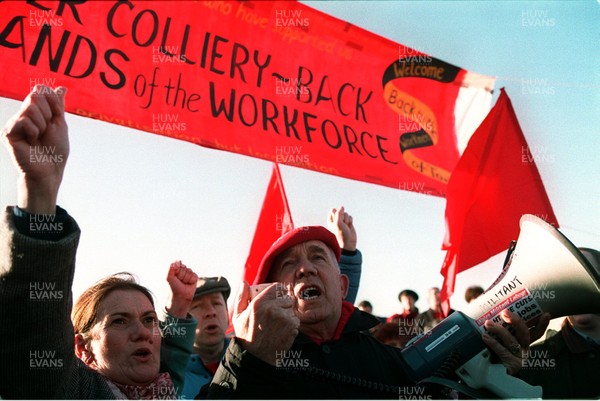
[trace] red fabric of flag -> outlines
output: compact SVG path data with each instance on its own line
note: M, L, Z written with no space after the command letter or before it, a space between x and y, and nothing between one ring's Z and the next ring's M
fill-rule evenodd
M278 165L274 162L272 175L267 190L248 257L245 265L244 280L249 283L253 282L262 258L271 245L282 235L294 228L292 219L279 170Z
M441 271L445 278L441 293L442 306L445 312L450 309L449 298L453 294L456 274L468 269L507 249L511 240L516 240L520 232L519 221L523 214L533 214L558 228L558 224L530 149L527 144L511 103L503 88L496 104L473 135L451 176L448 185L446 209L446 237L442 248L447 252Z

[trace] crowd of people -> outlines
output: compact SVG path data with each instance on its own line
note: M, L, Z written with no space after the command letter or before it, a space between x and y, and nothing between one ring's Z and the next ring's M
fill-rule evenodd
M456 398L458 390L432 382L415 382L402 352L412 339L429 332L446 317L441 307L438 287L432 287L428 293L429 309L420 313L415 305L420 295L408 288L399 293L402 312L386 318L373 316L373 306L365 300L354 306L360 284L362 260L353 219L343 207L331 210L325 226L301 226L281 236L265 253L253 283L244 283L228 309L231 287L225 276L199 277L180 260L171 264L165 274L171 292L164 310L157 312L151 292L128 273L113 274L90 286L74 303L71 294L80 229L75 219L56 203L69 152L68 130L64 114L65 88L54 89L39 85L26 98L20 111L5 126L1 134L20 172L17 205L5 208L0 223L0 343L0 399L71 399L320 398ZM545 397L599 397L600 387L591 375L599 369L600 317L596 315L568 316L559 332L548 332L542 344L531 346L545 331L551 316L544 314L533 330L517 315L506 310L500 314L504 324L487 321L480 341L494 354L495 362L506 366L506 373L543 387ZM50 146L64 156L59 163L30 163L29 153L32 146ZM527 364L529 355L542 353L554 361L554 369L543 371ZM55 296L45 302L32 300L31 288L51 288ZM54 230L38 230L30 221L53 221ZM464 295L468 303L482 293L484 289L472 287ZM585 256L598 268L598 251L586 250ZM260 293L254 295L250 287L269 283Z

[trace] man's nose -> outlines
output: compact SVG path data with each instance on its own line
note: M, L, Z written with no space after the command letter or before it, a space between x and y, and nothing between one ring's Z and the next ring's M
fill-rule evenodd
M306 259L302 259L304 260L301 260L296 270L296 278L300 278L311 275L315 275L317 274L317 270L313 264L308 260Z
M206 318L212 317L216 316L216 310L213 305L208 305L205 311L204 316Z

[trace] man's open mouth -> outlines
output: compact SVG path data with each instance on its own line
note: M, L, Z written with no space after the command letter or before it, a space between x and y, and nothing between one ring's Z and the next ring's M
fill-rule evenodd
M316 286L304 286L306 287L302 287L299 293L298 298L304 300L312 300L318 298L321 294L321 290Z
M210 324L205 327L205 331L211 333L217 331L219 327L217 324Z

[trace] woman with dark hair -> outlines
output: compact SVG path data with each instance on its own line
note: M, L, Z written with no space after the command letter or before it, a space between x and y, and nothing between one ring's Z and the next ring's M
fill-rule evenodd
M176 399L182 387L185 367L192 351L196 320L187 314L195 290L197 275L179 262L171 264L167 278L172 293L165 309L166 318L160 326L151 293L127 274L109 276L85 291L74 306L72 320L70 318L75 258L80 231L75 220L55 204L69 150L67 127L64 117L64 89L53 90L38 84L26 99L20 111L7 124L2 133L19 171L18 206L8 207L0 218L0 348L0 398L52 399ZM28 155L33 147L52 150L59 157L50 162L35 163ZM31 222L52 222L45 225Z

